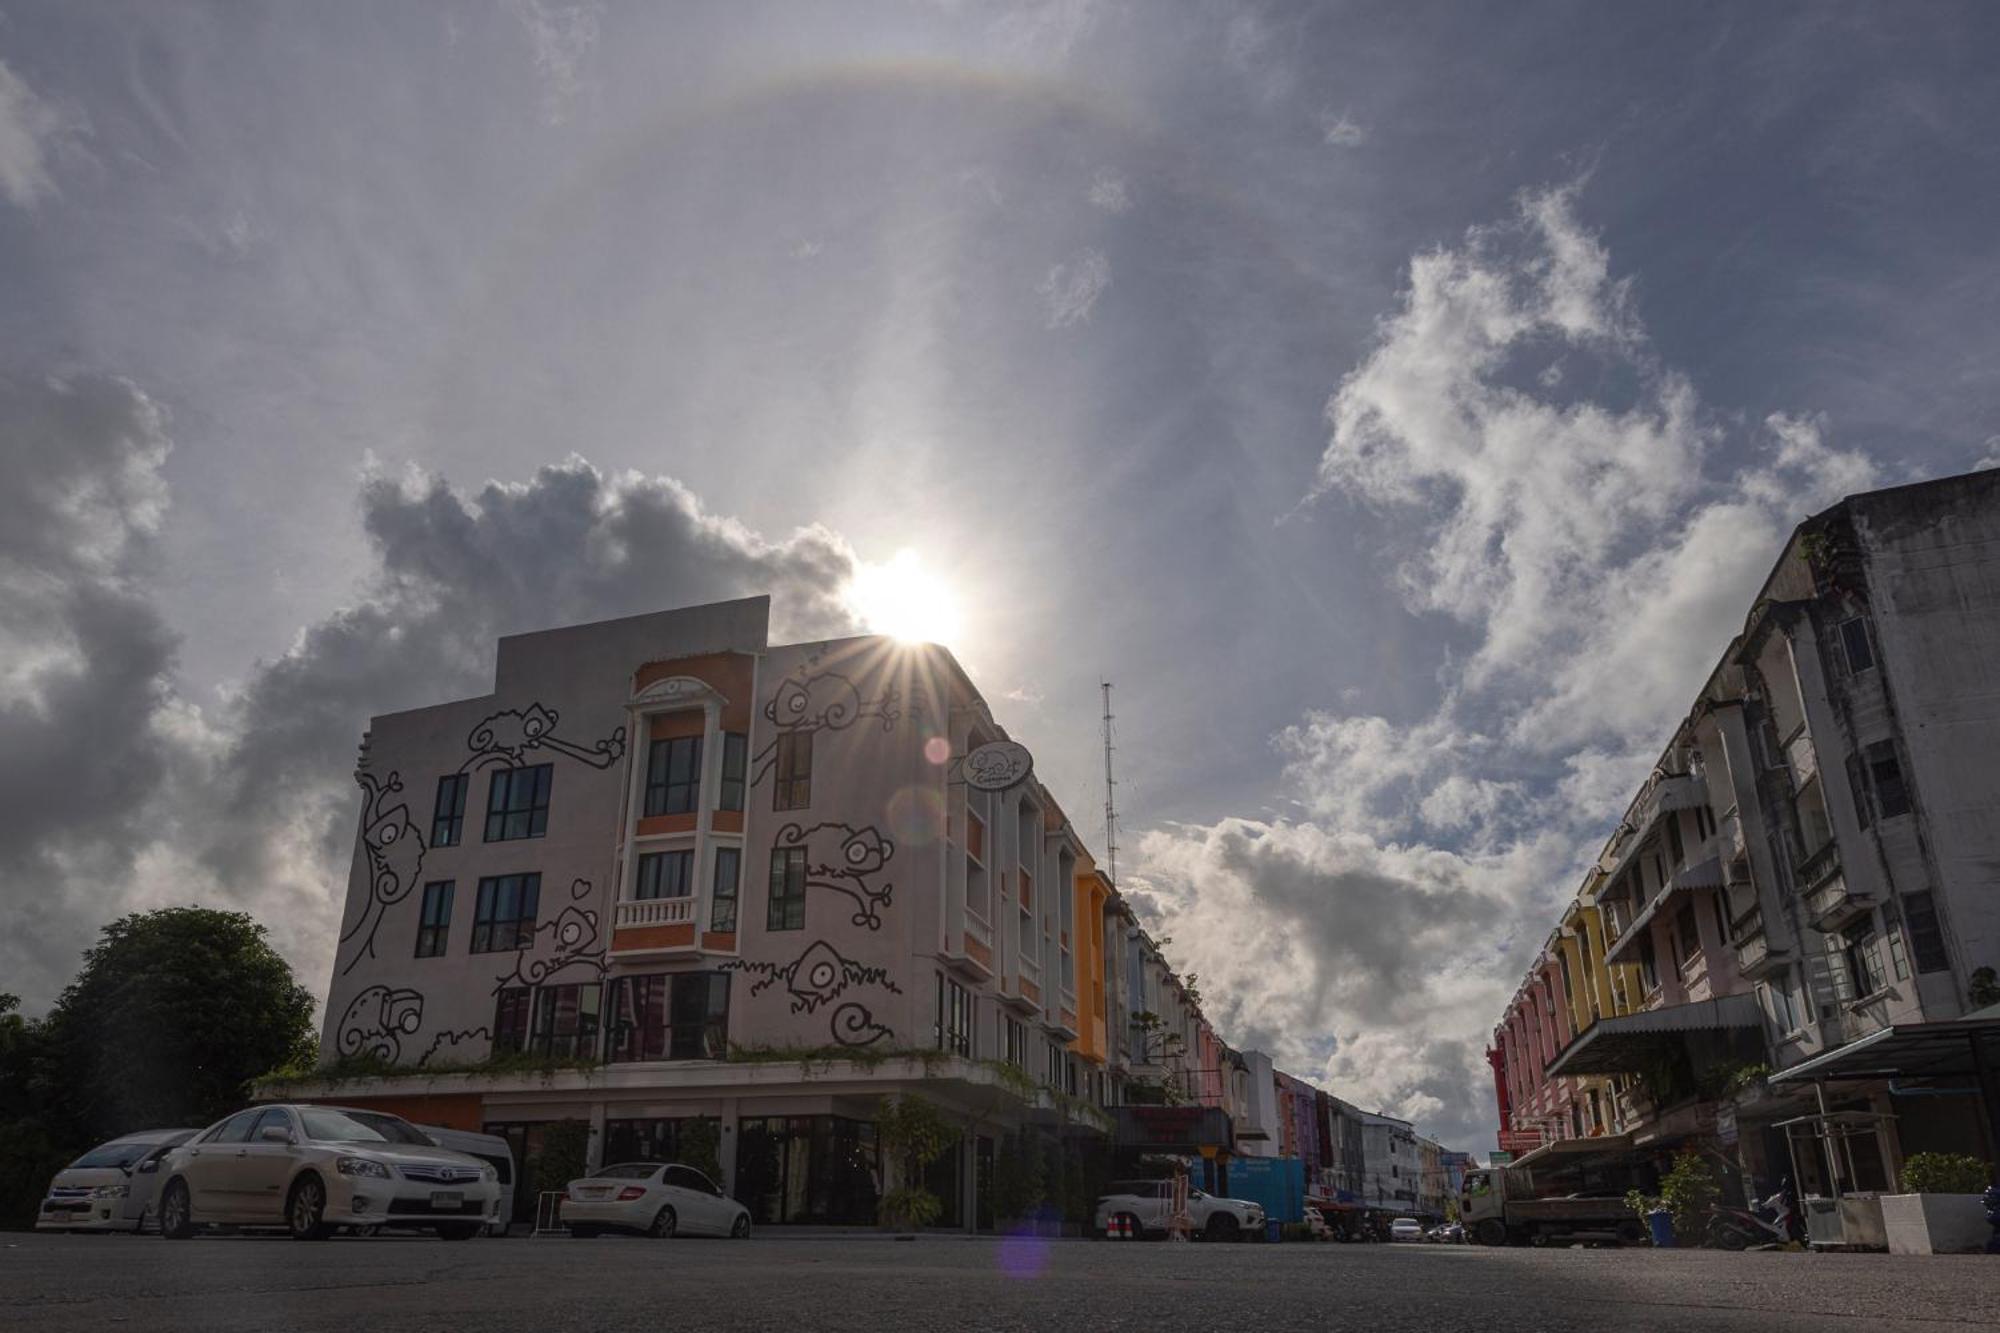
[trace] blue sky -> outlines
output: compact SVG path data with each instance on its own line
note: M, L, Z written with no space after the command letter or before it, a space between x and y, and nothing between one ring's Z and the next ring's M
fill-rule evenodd
M495 633L767 589L795 633L849 630L846 582L905 549L955 591L963 626L953 644L1081 823L1097 809L1096 679L1117 681L1128 888L1158 914L1231 1038L1469 1146L1492 1119L1479 1047L1499 1006L1797 519L1848 490L1965 470L2000 454L1995 19L1986 5L1041 3L128 6L0 3L0 437L16 492L0 504L0 788L28 813L0 844L0 879L28 927L0 949L8 985L43 1003L112 910L192 897L253 907L317 984L352 838L351 748L368 714L478 687Z

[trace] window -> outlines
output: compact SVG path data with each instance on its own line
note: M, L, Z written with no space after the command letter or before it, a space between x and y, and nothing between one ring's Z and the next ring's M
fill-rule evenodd
M1892 740L1868 745L1866 752L1867 767L1879 812L1884 819L1910 813L1912 805Z
M987 830L985 822L970 804L972 796L968 795L965 850L966 862L965 899L967 910L985 923L993 920L991 896L986 859Z
M436 848L456 845L461 841L466 794L470 784L470 775L460 773L443 776L438 782L431 841L431 847Z
M527 1048L532 1054L555 1059L583 1059L596 1055L600 1020L601 988L598 983L579 983L541 987L536 994L533 1025Z
M1046 1047L1048 1057L1046 1082L1049 1087L1059 1089L1064 1086L1064 1053L1058 1045L1052 1041Z
M719 1196L721 1192L701 1172L689 1167L670 1164L662 1175L662 1185L705 1195Z
M1949 970L1949 962L1932 891L1926 890L1907 895L1903 901L1905 923L1917 971L1921 973L1931 973Z
M1658 988L1657 961L1651 933L1649 931L1641 937L1638 947L1641 977L1644 990L1649 993Z
M491 779L484 837L486 841L538 838L545 835L552 777L552 764L543 764L524 768L496 770Z
M628 977L612 982L609 1058L613 1061L717 1059L725 1057L729 976L723 972L705 971Z
M474 953L497 952L526 948L532 945L537 913L540 875L536 873L483 878L478 882L474 925L470 952Z
M1026 1034L1024 1025L1019 1021L1010 1017L1004 1020L1006 1045L1005 1056L1007 1063L1024 1068L1026 1059Z
M1682 865L1685 859L1685 848L1681 831L1679 815L1670 811L1664 820L1669 856L1669 866L1677 868Z
M767 917L767 930L775 931L804 929L805 920L805 896L806 850L802 848L780 848L773 851L771 865Z
M811 801L812 731L787 731L780 733L776 740L774 810L781 811L808 808Z
M723 734L723 760L719 801L719 809L729 811L742 811L745 807L747 784L747 734L730 732Z
M1718 891L1712 895L1711 899L1717 930L1717 938L1719 945L1726 945L1731 937L1724 892Z
M689 897L693 890L692 877L694 852L690 849L641 854L637 867L635 898L641 900Z
M935 1007L934 1040L938 1049L964 1056L971 1056L971 999L964 987L940 973L935 978Z
M416 940L415 957L422 958L443 956L447 951L448 934L454 890L454 880L428 882L424 887L420 915L420 925Z
M692 813L698 808L701 770L701 737L697 735L652 740L650 745L643 812L645 816Z
M1864 617L1857 616L1840 623L1839 633L1849 673L1856 676L1871 669L1876 665Z
M1886 984L1881 965L1878 943L1870 922L1863 920L1848 927L1842 934L1842 957L1854 989L1854 999L1864 999L1883 989Z
M710 931L726 933L737 929L737 906L740 877L741 848L734 846L717 846L715 853Z
M261 1114L261 1108L253 1108L232 1116L197 1141L204 1143L239 1143L248 1141L251 1127Z
M1677 944L1677 964L1684 969L1700 951L1696 914L1691 901L1684 901L1677 914L1674 933Z
M498 992L493 1030L493 1047L495 1052L518 1052L525 1048L529 1025L532 991L529 987L508 987Z
M1865 831L1872 826L1873 814L1868 788L1866 768L1859 756L1848 755L1845 765L1859 828Z

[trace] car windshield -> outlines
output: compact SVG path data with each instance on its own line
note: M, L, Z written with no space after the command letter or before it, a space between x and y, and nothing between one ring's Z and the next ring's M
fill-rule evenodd
M413 1141L400 1138L372 1124L368 1120L388 1120L394 1118L379 1115L371 1116L366 1120L355 1114L321 1108L300 1109L299 1114L307 1138L316 1141L370 1143Z
M390 1142L433 1148L438 1145L411 1125L398 1117L380 1112L353 1111L344 1113L348 1118L374 1129Z
M624 1163L604 1167L592 1174L592 1179L610 1179L639 1180L648 1179L660 1170L660 1163Z
M80 1157L70 1164L72 1168L125 1168L135 1164L158 1144L148 1142L118 1141L101 1145Z

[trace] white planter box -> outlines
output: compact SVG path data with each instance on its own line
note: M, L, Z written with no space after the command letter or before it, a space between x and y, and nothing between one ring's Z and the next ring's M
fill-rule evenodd
M1991 1232L1985 1218L1980 1194L1904 1194L1882 1196L1880 1200L1889 1253L1899 1254L1981 1253Z

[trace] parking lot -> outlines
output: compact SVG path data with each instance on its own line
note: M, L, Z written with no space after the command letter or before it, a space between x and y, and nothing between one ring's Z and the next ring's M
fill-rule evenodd
M0 1241L0 1278L9 1327L60 1330L142 1325L152 1329L421 1329L543 1330L653 1325L746 1329L1159 1328L1231 1329L1252 1318L1263 1326L1388 1330L1731 1329L1786 1330L1991 1328L2000 1264L1980 1256L1942 1258L1640 1250L1512 1250L1414 1245L1187 1245L951 1238L801 1237L765 1233L748 1242L521 1239L451 1243L410 1236L300 1244L279 1237L219 1236L172 1244L153 1237L10 1234Z

